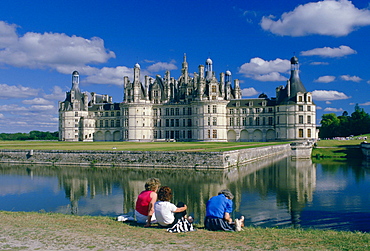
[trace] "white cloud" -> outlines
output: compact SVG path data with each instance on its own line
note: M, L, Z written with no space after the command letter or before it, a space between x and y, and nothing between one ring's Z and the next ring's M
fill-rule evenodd
M3 119L4 117L4 115L0 113L0 119Z
M12 86L5 84L0 84L0 99L19 98L25 98L29 97L38 96L38 95L40 91L39 89L34 89L29 87L25 87L20 85L16 86Z
M21 107L17 105L13 104L9 104L11 105L0 105L0 111L5 112L3 111L8 112L25 111L29 110L25 107Z
M324 83L334 82L332 81L334 81L336 77L334 76L322 76L317 79L313 81L315 82Z
M248 88L246 88L242 89L242 96L245 97L253 96L258 94L258 92L252 87Z
M306 51L302 51L300 54L304 56L313 56L332 57L342 57L347 55L356 54L357 52L348 46L342 45L337 48L324 47L322 48L317 48L310 50Z
M30 108L31 111L54 111L55 109L56 108L52 105L32 105Z
M325 104L331 104L331 101L326 101Z
M311 62L310 65L329 65L329 63L327 62Z
M8 24L4 22L0 21L0 64L4 64L18 67L59 69L65 67L71 67L84 66L90 63L103 63L111 58L115 58L114 52L107 50L104 46L104 42L101 38L95 37L87 39L73 35L72 37L62 33L45 33L43 34L31 32L27 32L22 36L18 36L16 32L17 27L13 24Z
M351 97L349 97L345 94L344 93L332 90L314 90L312 93L314 100L322 101L337 100L349 99Z
M59 101L65 98L65 92L63 92L61 87L57 86L54 86L52 90L52 93L51 94L47 94L43 95L44 98L48 100L54 100Z
M359 105L364 106L369 106L370 104L370 102L366 102L366 103L359 104Z
M0 49L4 48L17 42L18 37L15 31L17 27L16 25L12 24L10 25L3 21L0 21Z
M118 66L114 68L104 67L102 69L94 68L90 68L88 76L82 81L80 82L84 82L96 84L112 84L120 86L123 86L123 78L124 76L128 76L133 79L133 69L123 66ZM141 71L141 75L145 75L143 71Z
M266 82L267 81L285 81L288 79L280 74L281 73L275 72L271 72L271 73L263 75L255 75L254 74L253 79L260 81Z
M369 84L370 84L370 80L366 82L368 83Z
M356 76L342 75L341 78L342 80L356 82L360 82L362 79L360 77Z
M283 13L280 19L275 21L273 16L263 17L260 24L263 29L278 35L297 36L303 36L311 34L315 34L333 36L345 36L347 35L358 27L370 25L370 10L366 9L359 9L354 6L351 1L345 0L329 0L325 1L313 2L297 6L293 11Z
M341 108L334 108L328 107L324 109L324 111L329 112L340 112L345 111Z
M286 73L290 68L291 64L289 60L283 60L278 58L270 61L266 61L258 57L251 59L249 63L243 64L239 69L239 73L244 74L244 76L250 78L261 81L283 81L288 79L279 73Z
M21 107L17 105L11 104L13 105L4 105L0 106L0 110L3 115L2 123L0 123L0 130L3 132L8 132L12 133L17 132L26 132L31 130L52 131L56 131L58 126L57 108L53 106L39 106Z
M174 62L167 63L165 62L158 62L148 67L147 70L150 72L157 72L167 70L176 70L177 68L177 67L174 63Z
M51 102L43 98L35 98L31 100L23 100L22 102L23 104L34 105L47 105L51 104Z

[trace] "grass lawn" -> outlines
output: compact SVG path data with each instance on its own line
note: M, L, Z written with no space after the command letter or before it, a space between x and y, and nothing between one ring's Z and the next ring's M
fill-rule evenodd
M284 142L145 142L141 143L137 142L73 142L51 141L0 141L0 149L35 150L97 150L128 151L197 151L210 152L227 151L246 148L259 147L263 146L284 144Z
M356 139L357 138L363 137L367 136L370 141L370 134L365 134L367 135L362 135L355 137L355 139L348 140L323 140L317 141L317 148L314 148L312 152L312 156L320 158L358 158L362 159L363 157L362 153L360 148L358 148L363 140L364 139Z
M362 250L370 250L370 233L323 230L285 229L246 227L242 232L213 232L205 230L199 225L197 231L184 233L168 233L165 229L156 227L146 228L134 224L118 222L110 217L102 217L80 216L46 213L0 212L0 250L134 250Z

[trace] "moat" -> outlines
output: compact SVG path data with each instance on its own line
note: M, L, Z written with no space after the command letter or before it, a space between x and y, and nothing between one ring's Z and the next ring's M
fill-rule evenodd
M143 169L137 168L127 169L66 166L62 167L34 165L16 165L0 164L0 210L13 211L41 211L83 215L97 215L116 216L123 214L132 213L136 197L143 189L145 180L149 177L157 177L161 179L162 184L170 186L174 191L174 202L183 201L187 203L189 208L188 212L199 222L203 220L207 200L221 189L228 188L234 193L234 218L244 214L246 218L246 225L265 227L294 227L328 229L370 232L370 196L368 192L370 188L370 169L359 162L327 162L323 164L314 163L310 160L293 160L289 157L265 159L242 167L223 171L197 170Z

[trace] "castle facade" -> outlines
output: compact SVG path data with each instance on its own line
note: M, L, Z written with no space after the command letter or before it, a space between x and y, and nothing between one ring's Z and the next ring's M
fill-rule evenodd
M164 77L157 75L155 79L148 76L144 76L144 83L141 82L139 64L134 65L134 77L131 81L126 75L123 80L124 89L123 102L113 104L112 97L93 93L81 92L79 88L79 72L72 72L72 89L66 93L66 98L63 102L59 102L59 140L64 141L135 141L139 142L162 141L193 141L216 142L245 141L285 141L308 140L317 139L316 124L316 106L312 99L312 94L306 90L299 77L299 65L297 57L291 58L291 75L285 86L276 87L276 97L270 98L263 93L257 98L243 98L238 79L233 80L230 71L220 74L218 80L212 68L213 63L211 59L206 60L205 66L200 65L197 72L191 77L188 71L188 64L184 55L181 76L177 79L170 76L170 71L166 72Z

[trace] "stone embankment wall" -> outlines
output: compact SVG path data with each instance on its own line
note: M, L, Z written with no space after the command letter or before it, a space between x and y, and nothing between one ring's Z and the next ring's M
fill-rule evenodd
M279 145L253 148L222 152L191 152L173 151L169 152L151 151L73 151L51 150L0 150L0 162L5 163L32 164L63 165L85 165L115 167L139 167L162 168L184 168L207 169L222 169L239 165L274 155L289 152L291 149L288 143L284 145Z

